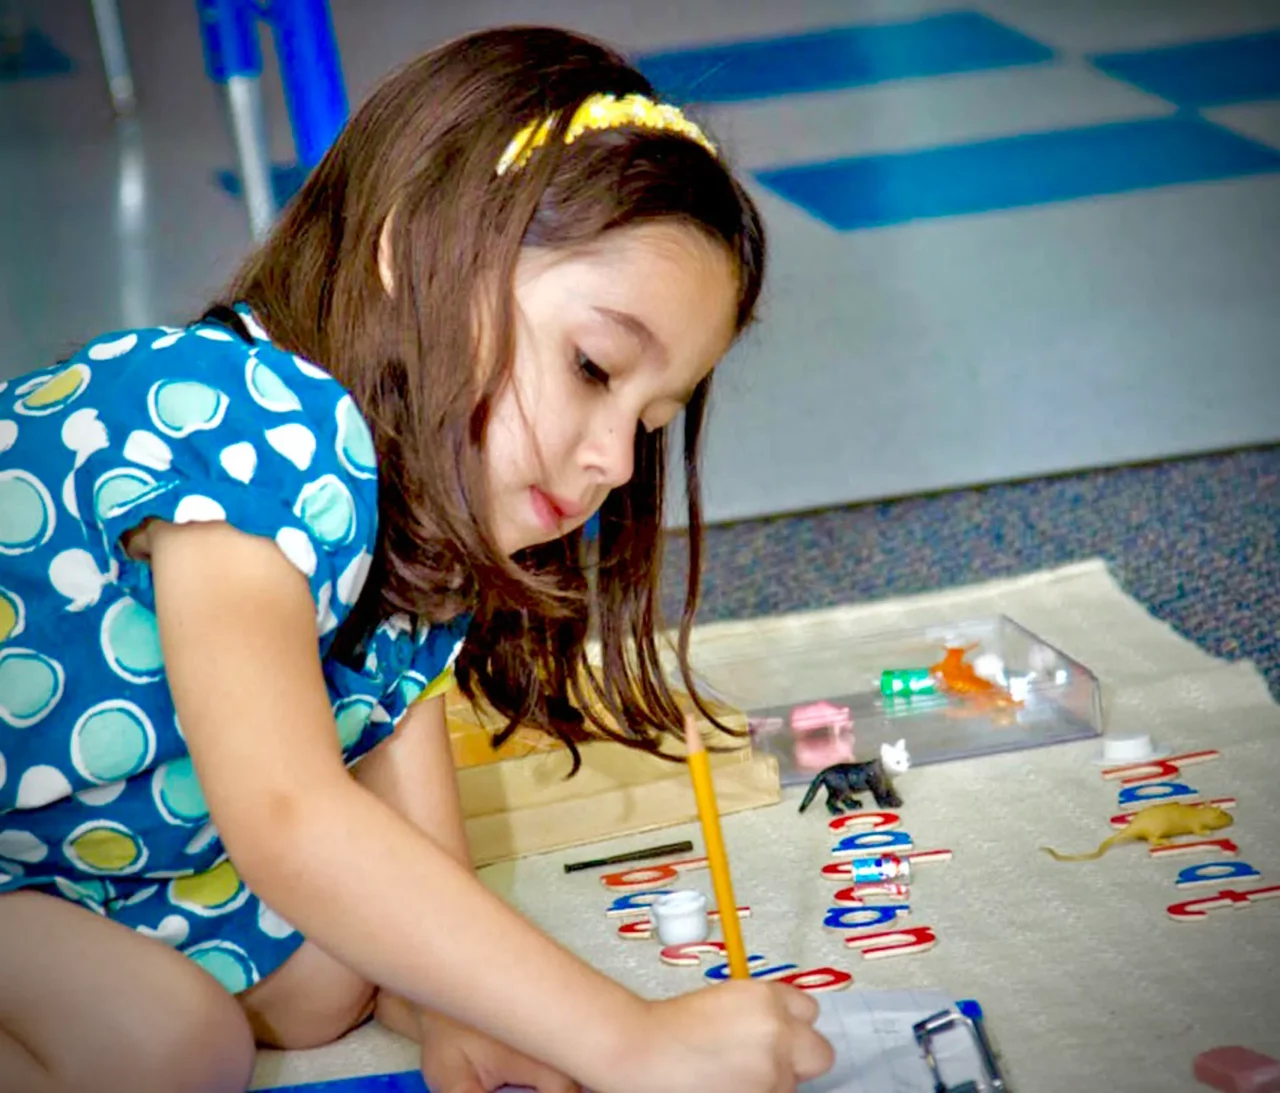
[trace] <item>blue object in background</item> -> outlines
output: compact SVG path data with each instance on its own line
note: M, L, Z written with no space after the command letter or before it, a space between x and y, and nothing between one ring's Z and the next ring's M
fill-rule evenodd
M301 166L310 169L319 162L347 120L349 108L335 34L326 0L270 0L266 16L272 31L296 148Z
M224 86L231 78L244 77L256 83L263 69L259 38L259 20L266 20L272 33L297 159L295 164L270 164L269 187L275 208L261 210L262 234L276 211L292 199L310 171L326 153L348 118L349 108L338 47L327 0L196 0L207 72L211 81ZM237 171L226 169L216 172L217 185L234 198L244 197L244 180ZM267 143L259 120L251 142L263 173L258 191L267 191ZM243 170L257 170L241 163Z
M357 1077L346 1079L286 1087L273 1088L271 1093L427 1093L428 1088L418 1070L400 1073Z
M1195 116L1183 114L1158 119L1108 124L900 153L861 157L757 172L761 183L839 231L881 227L924 219L968 214L1188 183L1280 171L1280 151L1249 140Z
M308 169L299 164L273 164L271 170L272 191L278 208L285 206L299 190L309 173ZM230 169L216 171L215 176L218 186L231 197L238 199L243 198L243 184L239 173Z
M75 67L70 57L61 51L46 35L31 27L26 27L14 41L0 41L0 83L70 74Z
M243 0L196 0L206 72L210 80L218 84L225 84L228 78L238 76L258 77L262 72L262 57L258 42L257 13Z
M889 81L1035 64L1053 59L1052 49L977 12L959 11L897 23L848 26L818 32L651 54L637 59L638 66L666 97L685 103L724 103L810 92L851 88Z
M1197 109L1280 98L1280 29L1266 32L1139 51L1093 55L1089 59L1100 71L1167 100L1184 109Z

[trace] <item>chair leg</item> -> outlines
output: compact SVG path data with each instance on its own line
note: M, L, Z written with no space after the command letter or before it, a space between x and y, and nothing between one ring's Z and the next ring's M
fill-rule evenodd
M112 107L117 116L127 116L133 113L136 107L136 94L122 27L117 0L90 0L96 26Z

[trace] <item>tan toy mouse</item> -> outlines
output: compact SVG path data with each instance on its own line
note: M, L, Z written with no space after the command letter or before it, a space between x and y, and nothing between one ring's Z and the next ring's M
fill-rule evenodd
M1149 806L1138 811L1124 829L1102 842L1095 852L1078 855L1064 855L1049 847L1041 847L1057 861L1073 861L1096 860L1113 846L1126 842L1144 840L1152 846L1166 845L1179 835L1201 835L1230 826L1233 822L1232 816L1219 807L1203 804L1164 803Z

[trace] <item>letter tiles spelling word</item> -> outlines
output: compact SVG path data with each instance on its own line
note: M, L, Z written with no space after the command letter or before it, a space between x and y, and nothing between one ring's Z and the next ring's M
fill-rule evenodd
M1182 858L1188 855L1215 854L1231 859L1238 859L1239 847L1231 838L1199 838L1215 825L1194 823L1199 806L1221 810L1235 809L1237 802L1233 796L1201 802L1198 790L1180 780L1183 767L1220 758L1218 749L1206 749L1160 759L1106 768L1101 772L1104 779L1120 780L1118 807L1122 810L1111 818L1111 826L1124 831L1142 819L1142 810L1158 804L1187 804L1191 824L1176 831L1157 831L1150 837L1149 856L1157 859ZM1280 897L1280 883L1239 889L1225 887L1215 893L1168 905L1167 912L1174 920L1182 922L1204 921L1211 912L1230 907L1242 909L1266 899ZM1205 862L1186 866L1179 871L1173 885L1182 890L1218 885L1230 881L1262 881L1260 870L1241 860ZM1195 841L1173 842L1173 835L1197 834Z
M913 867L921 864L950 861L953 853L948 849L916 851L910 834L898 829L902 821L898 813L885 811L860 811L838 816L829 822L830 831L842 836L830 852L837 860L822 866L822 877L848 885L837 891L822 923L828 928L845 932L844 945L861 951L865 960L924 952L933 948L938 939L932 926L899 927L897 919L911 915L910 884ZM852 829L866 827L871 830L842 834Z
M605 887L621 893L606 910L606 915L626 920L619 925L618 936L630 940L645 940L652 937L655 929L651 908L658 899L673 892L668 886L684 872L707 867L705 856L602 875L600 879ZM752 978L775 980L809 992L844 989L854 980L849 973L831 966L802 970L794 963L774 963L764 955L748 954L748 967ZM716 940L703 940L663 947L658 956L666 964L677 967L698 967L704 958L718 958L722 961L706 969L703 976L712 981L722 981L730 977L724 943ZM751 915L750 906L741 906L736 909L741 918ZM719 916L713 909L707 916L713 920Z

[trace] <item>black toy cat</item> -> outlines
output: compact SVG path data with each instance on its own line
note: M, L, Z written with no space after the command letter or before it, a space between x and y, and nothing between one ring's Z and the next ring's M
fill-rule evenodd
M894 789L891 773L903 773L909 768L910 758L903 739L895 745L883 744L880 758L861 762L835 764L824 769L812 780L799 807L801 814L810 805L821 788L825 787L827 791L826 805L831 815L840 815L847 809L852 811L862 808L862 803L855 795L862 792L870 792L881 809L902 807L903 802Z

